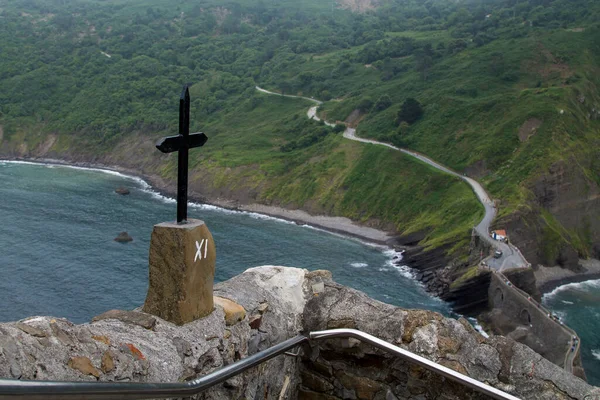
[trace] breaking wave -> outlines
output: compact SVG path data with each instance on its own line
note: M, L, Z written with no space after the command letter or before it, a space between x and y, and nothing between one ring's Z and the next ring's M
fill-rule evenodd
M415 275L413 271L409 266L405 265L398 265L403 259L404 250L398 251L393 249L389 249L382 252L389 258L385 263L384 267L378 269L381 272L386 272L392 270L396 270L400 275L410 279L414 279Z
M401 265L401 266L394 265L393 267L400 275L405 277L409 279L413 279L416 277L415 276L411 268L405 265Z
M581 282L571 283L559 286L552 291L543 295L543 301L550 300L558 294L565 291L574 291L585 292L596 291L600 289L600 279L590 280Z
M479 332L483 337L488 338L489 338L489 336L485 331L483 328L475 318L469 317L468 320L478 333Z

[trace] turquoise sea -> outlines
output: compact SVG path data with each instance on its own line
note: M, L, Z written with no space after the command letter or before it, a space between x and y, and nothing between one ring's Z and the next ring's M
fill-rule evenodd
M543 304L557 314L566 324L577 332L581 339L582 361L590 384L600 386L600 280L591 280L583 282L567 284L559 287L543 296Z
M147 260L150 236L154 224L175 219L176 210L175 201L157 194L142 180L116 173L51 165L0 162L0 321L18 320L32 315L49 315L67 318L79 324L109 309L132 309L143 304L147 290L148 272ZM213 206L194 204L189 208L189 217L204 220L214 237L217 251L216 281L225 280L251 267L263 265L278 265L314 269L330 269L337 282L360 289L376 299L408 308L424 308L450 314L449 307L443 302L428 295L418 283L413 280L408 268L395 266L390 262L396 254L390 250L309 227L257 214L225 210ZM135 239L123 245L112 240L122 231L126 231ZM125 196L116 194L115 189L121 186L129 188L132 194Z
M157 194L141 179L111 172L52 165L0 162L0 321L12 321L35 315L48 315L67 318L76 323L89 321L92 317L110 309L132 309L143 304L147 289L147 261L150 236L154 224L175 219L175 201ZM393 266L392 258L399 255L391 250L313 228L257 214L227 210L208 205L192 204L189 210L190 217L204 220L214 236L217 250L216 281L225 280L251 267L262 265L278 265L331 270L337 282L356 288L379 300L407 308L429 309L453 316L447 304L428 295L413 278L408 267ZM544 297L544 302L578 332L582 340L583 360L590 383L600 385L600 280L562 286ZM134 239L132 243L122 244L113 241L120 231L127 231ZM113 191L120 186L129 187L131 194L123 197Z

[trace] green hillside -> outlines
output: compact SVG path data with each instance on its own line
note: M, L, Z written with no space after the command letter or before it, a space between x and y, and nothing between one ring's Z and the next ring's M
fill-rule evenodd
M43 156L112 161L164 177L172 176L175 159L132 150L134 141L148 143L177 129L177 97L183 83L192 83L192 130L204 130L211 139L201 151L193 152L193 175L208 197L224 194L240 200L302 208L311 212L345 216L376 226L404 233L428 230L425 246L453 243L454 249L462 249L483 211L468 186L394 151L344 140L340 132L305 118L309 102L262 95L253 88L257 84L271 90L313 97L327 101L318 112L325 118L358 125L357 133L419 151L455 169L477 177L500 203L500 215L507 225L525 222L523 230L537 236L546 246L530 248L550 264L561 257L555 250L567 246L585 258L600 248L600 211L594 210L583 220L570 220L553 202L544 203L535 190L538 180L562 162L568 173L583 182L581 198L593 197L600 184L599 140L600 134L600 4L591 0L502 0L454 2L443 0L388 0L365 14L344 9L344 0L334 4L315 1L251 1L89 0L0 0L0 153L13 156ZM406 98L417 98L425 112L414 124L400 123L397 116Z

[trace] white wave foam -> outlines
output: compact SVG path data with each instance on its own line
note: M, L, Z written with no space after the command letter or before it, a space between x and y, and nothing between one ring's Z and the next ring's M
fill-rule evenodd
M377 249L382 251L386 256L390 251L396 254L395 250L390 250L388 246L376 243L365 241L357 237L353 236L346 235L311 225L305 224L304 224L298 226L309 229L335 236L348 240L360 243L361 245ZM286 223L295 224L295 222L279 219L275 217L272 217L261 214L256 214L264 217L279 220Z
M383 267L379 268L378 271L383 272L387 272L393 270L397 271L401 275L405 277L414 280L415 276L411 268L406 265L397 265L403 258L404 250L399 251L392 249L388 249L383 251L383 254L388 257Z
M165 196L154 190L149 187L145 187L141 189L141 191L148 194L155 200L157 200L165 204L172 204L176 203L176 199L166 196Z
M485 331L483 328L475 318L469 317L468 320L478 333L479 332L483 337L488 338L489 338L489 336Z
M247 211L228 209L213 205L209 204L195 203L191 202L189 206L200 210L207 211L212 211L230 215L244 215L254 219L260 220L264 220L275 221L281 223L295 225L295 222L276 217L271 216Z
M91 167L87 167L64 164L58 162L54 163L50 162L37 162L31 161L9 160L3 160L2 162L6 164L15 164L30 165L43 166L47 168L65 168L78 170L100 172L111 175L116 176L137 182L143 188L148 188L151 186L141 178L135 176L129 175L116 171L110 169Z
M565 304L572 305L574 304L574 302L563 300L560 301Z
M352 266L354 268L363 268L368 267L368 264L366 263L351 263L350 266Z
M600 290L600 279L590 280L581 282L571 283L559 286L552 291L543 295L543 300L545 301L551 299L560 293L566 291L576 291L583 292L596 291Z
M134 181L140 186L140 190L148 194L154 199L167 204L172 204L176 203L176 199L164 195L153 189L144 179L109 169L77 166L59 163L25 161L15 160L0 160L1 163L6 164L10 163L14 164L41 165L51 168L60 167L89 171L101 172ZM383 245L362 240L354 237L348 236L310 225L302 223L301 227L356 241L367 246L379 249L384 249L383 254L390 258L385 265L397 269L399 268L392 263L401 261L404 250L400 251L396 251ZM253 212L227 209L213 205L190 202L189 206L196 209L216 212L233 215L245 215L258 220L268 220L286 224L297 225L296 222L263 214ZM413 277L408 271L408 267L403 266L398 270L401 270L403 275Z
M399 251L392 249L388 249L384 251L384 254L389 257L394 261L401 261L403 258L404 250Z
M594 349L591 351L593 356L597 359L600 360L600 350L596 349Z
M414 279L415 277L414 273L413 273L411 268L405 265L398 266L396 265L391 266L401 275L405 277L410 279Z
M562 311L560 311L552 310L552 314L556 315L559 319L559 320L564 322L566 318L566 312Z

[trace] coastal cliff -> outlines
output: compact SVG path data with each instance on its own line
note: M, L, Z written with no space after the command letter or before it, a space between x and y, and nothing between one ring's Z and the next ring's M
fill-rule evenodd
M249 269L242 274L215 286L215 295L233 301L245 310L219 306L207 317L179 327L151 315L136 311L111 311L95 318L90 323L75 325L66 320L49 317L33 317L17 322L0 324L0 377L22 379L143 382L158 381L184 381L200 376L299 334L322 329L355 328L370 334L524 399L580 399L599 390L544 359L527 347L507 338L496 336L486 339L478 333L463 319L450 319L429 311L404 309L379 302L358 291L335 283L329 272L267 266ZM485 398L419 367L385 354L357 341L327 340L309 352L305 348L300 357L281 356L212 388L198 397L209 399L254 398L282 399L384 399L434 399L444 395L447 399Z

